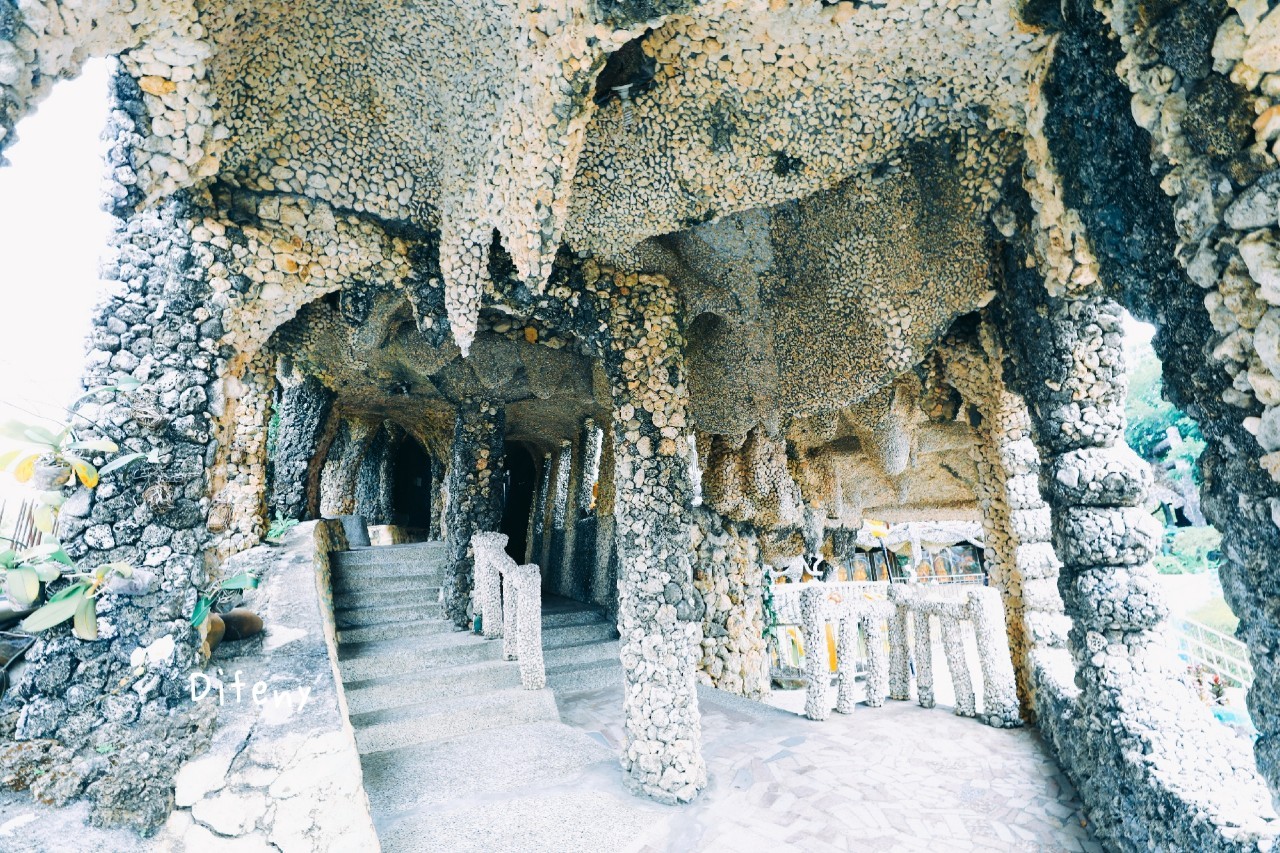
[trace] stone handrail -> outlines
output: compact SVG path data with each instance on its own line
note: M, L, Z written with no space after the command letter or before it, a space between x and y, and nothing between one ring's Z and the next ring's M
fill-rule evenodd
M542 689L546 683L541 636L541 579L539 567L533 564L518 565L504 552L508 537L503 533L481 532L473 535L472 546L475 559L475 588L483 635L487 638L503 637L503 658L519 661L522 685L526 689Z
M1007 649L1002 604L997 591L986 587L902 585L853 582L831 583L814 582L776 587L773 593L779 614L795 613L804 637L807 686L805 713L810 719L821 720L829 716L829 670L825 652L825 625L834 622L837 632L837 713L853 712L853 695L858 631L864 636L868 652L865 702L873 708L882 705L886 696L898 700L910 699L912 650L909 638L914 633L914 655L918 702L923 707L934 707L934 683L931 622L935 616L940 624L947 669L953 682L958 716L978 716L984 723L997 727L1021 726L1012 665ZM978 713L960 622L971 622L976 639L983 684L983 713ZM887 659L884 650L886 636L889 648Z

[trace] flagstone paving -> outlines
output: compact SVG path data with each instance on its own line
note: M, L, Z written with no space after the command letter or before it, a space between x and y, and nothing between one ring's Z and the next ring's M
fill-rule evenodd
M1102 851L1083 824L1080 802L1032 729L998 730L951 714L947 708L923 709L913 703L891 702L878 709L859 705L854 714L816 723L789 712L739 700L713 691L701 691L703 741L710 777L707 792L692 805L664 809L664 818L626 849L647 853L662 851L752 851L756 850L871 851ZM562 719L615 748L621 746L621 690L608 689L558 697Z

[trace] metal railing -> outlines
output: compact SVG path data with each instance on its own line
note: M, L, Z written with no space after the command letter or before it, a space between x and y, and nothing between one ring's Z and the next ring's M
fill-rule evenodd
M0 501L0 551L9 548L20 551L33 547L41 541L41 535L34 522L34 504L28 500L16 501Z
M1204 624L1188 618L1182 618L1176 624L1178 649L1191 663L1199 665L1216 674L1230 686L1247 688L1252 685L1254 674L1248 658L1248 650L1245 644Z

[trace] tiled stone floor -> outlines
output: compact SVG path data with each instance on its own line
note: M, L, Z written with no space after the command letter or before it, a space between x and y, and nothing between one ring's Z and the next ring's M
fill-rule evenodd
M912 703L890 702L878 710L859 705L854 714L816 723L787 712L727 698L710 701L705 693L702 700L704 748L710 775L708 791L692 805L664 810L666 818L630 848L645 853L661 851L735 851L1101 851L1082 823L1080 803L1032 729L996 730L938 708L925 710ZM621 737L621 694L616 688L560 697L561 719L617 748Z

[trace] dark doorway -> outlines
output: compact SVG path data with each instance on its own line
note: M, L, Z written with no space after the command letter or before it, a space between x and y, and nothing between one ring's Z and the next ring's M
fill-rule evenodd
M501 530L508 537L507 554L520 565L526 562L529 521L534 502L538 477L538 466L529 450L523 444L508 444L506 456L506 478L505 501Z
M431 459L414 438L407 437L399 444L393 460L393 476L394 523L402 527L426 530L430 527L431 475Z

